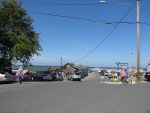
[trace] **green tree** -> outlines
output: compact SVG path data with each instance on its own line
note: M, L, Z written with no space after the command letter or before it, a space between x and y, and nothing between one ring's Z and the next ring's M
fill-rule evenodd
M27 13L21 6L21 2L17 0L1 0L0 3L0 66L2 70L5 67L8 62L15 62L19 61L23 63L27 61L30 61L34 55L40 55L39 52L42 51L40 44L39 34L35 32L33 27L32 24L33 20L31 18Z
M62 69L66 69L68 63L66 63L66 64L60 67L60 71Z

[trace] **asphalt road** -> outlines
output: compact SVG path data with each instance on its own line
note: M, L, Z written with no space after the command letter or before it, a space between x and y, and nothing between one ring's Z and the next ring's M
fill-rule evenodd
M23 84L19 85L18 83L8 84L0 84L0 113L150 113L150 83L146 83L128 84L124 85L116 84L101 84L99 78L95 75L86 78L81 81L82 82L76 81L70 81L64 80L66 81L46 82L23 82Z

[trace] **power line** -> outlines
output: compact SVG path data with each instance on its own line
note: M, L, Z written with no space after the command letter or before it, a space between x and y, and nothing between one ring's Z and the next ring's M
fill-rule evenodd
M104 21L100 20L91 19L85 18L75 17L71 16L67 16L55 14L46 13L38 12L29 11L27 12L33 13L46 15L58 17L67 18L73 19L84 20L92 22L97 22L106 23Z
M114 22L116 21L113 22L109 21L111 22L105 21L104 21L96 19L84 18L78 17L68 16L56 14L46 13L38 12L30 11L26 11L28 12L37 14L51 16L58 17L72 19L83 20L93 22L100 22L104 24L116 24L120 23L127 24L136 24L136 22L122 22L124 21L120 22ZM142 23L141 21L141 24L150 25L149 23Z
M115 21L117 22L113 21L115 22L109 21L104 21L96 19L83 18L79 17L68 16L56 14L46 13L40 12L30 11L26 11L28 12L42 15L52 16L64 18L73 19L83 20L91 22L100 22L104 24L116 24L120 23L125 24L135 24L138 22L122 22L124 21L120 22ZM15 9L7 8L2 8L4 7L0 8L0 9L13 10ZM141 24L148 25L150 25L150 23L141 22Z
M107 31L102 34L100 34L102 35L98 37L87 46L85 46L87 47L83 49L73 55L68 58L67 59L67 60L70 59L75 56L79 54L87 49L91 46L93 45L91 44L93 44L101 37L110 31L110 27ZM111 28L112 30L112 27Z
M81 6L88 6L95 5L99 5L99 3L92 3L90 4L91 3L87 4L80 4L82 3L78 4L73 4L67 3L69 4L65 3L55 3L41 2L33 2L29 1L31 2L27 1L23 1L23 3L26 3L37 4L50 5L63 5L74 6L72 5Z
M109 36L113 33L115 29L119 26L120 22L122 22L125 17L126 17L133 7L135 5L136 1L135 1L132 6L123 17L117 25L115 25L115 26L111 31L99 44L91 51L86 55L80 59L76 61L73 62L77 62L80 61L88 56L98 48Z

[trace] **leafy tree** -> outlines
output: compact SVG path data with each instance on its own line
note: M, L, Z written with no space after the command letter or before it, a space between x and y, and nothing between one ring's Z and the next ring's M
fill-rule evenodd
M66 63L66 64L60 67L60 69L66 69L68 63Z
M39 52L43 50L42 49L39 42L39 34L35 32L33 27L32 24L33 20L31 18L27 13L21 6L21 2L17 0L1 0L0 3L0 65L1 69L5 67L8 62L15 62L19 61L23 63L30 60L34 55L40 55Z

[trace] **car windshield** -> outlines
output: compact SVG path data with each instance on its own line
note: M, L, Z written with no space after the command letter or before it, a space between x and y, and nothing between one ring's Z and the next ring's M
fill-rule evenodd
M80 75L82 73L76 72L75 71L75 75Z

